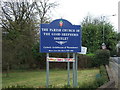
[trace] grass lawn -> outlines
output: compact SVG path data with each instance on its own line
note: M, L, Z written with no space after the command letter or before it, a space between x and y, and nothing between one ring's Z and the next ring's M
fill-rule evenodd
M41 88L43 87L44 88L46 84L46 71L44 70L37 70L33 71L20 71L10 72L9 74L9 78L8 76L7 78L5 73L2 74L2 85L3 89L5 87L19 85L24 85L28 87L32 87L36 88L41 87ZM65 85L66 83L67 85L67 70L50 70L50 85L52 85L57 87L61 87ZM84 84L86 83L90 83L94 82L96 75L97 74L99 74L99 69L87 69L83 70L78 70L78 83L79 87ZM72 69L70 72L70 83L72 86Z

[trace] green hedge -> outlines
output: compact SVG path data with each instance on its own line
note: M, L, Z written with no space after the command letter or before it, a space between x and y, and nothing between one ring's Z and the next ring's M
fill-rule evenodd
M101 65L103 66L100 66L100 72L101 76L104 80L105 81L107 82L108 80L108 76L105 66Z
M109 63L110 51L108 50L104 50L100 49L102 50L97 50L95 53L94 58L92 62L92 64L94 67L98 67L102 65L108 65Z
M109 81L106 69L104 65L101 65L100 68L100 77L96 77L96 81L98 86L99 87L104 84L108 82Z
M104 66L102 66L104 65L100 66L100 74L97 74L96 77L95 81L91 83L83 83L83 85L78 88L87 88L92 90L96 90L96 89L109 81L108 78L107 72Z

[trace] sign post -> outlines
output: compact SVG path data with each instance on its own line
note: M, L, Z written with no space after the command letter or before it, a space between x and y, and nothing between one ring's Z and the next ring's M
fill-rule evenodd
M46 87L49 87L49 62L67 62L68 78L68 86L70 86L70 62L73 62L73 86L76 87L77 85L77 60L76 62L75 58L76 60L75 53L80 52L81 52L81 26L79 25L73 25L68 21L64 19L57 19L53 21L49 24L41 24L40 27L40 52L43 53L47 53L46 70ZM51 58L49 57L49 53L68 53L67 58ZM73 58L70 58L70 57L69 53L73 53Z
M75 70L75 62L73 62L73 87L75 87L75 75L76 77L75 73L76 75ZM73 53L73 57L75 60L75 53Z
M46 58L47 56L46 61L46 86L48 89L49 85L49 63L48 59L49 57L49 53L47 53L47 54Z
M76 86L77 88L78 84L78 79L77 81L78 77L77 79L78 74L77 76L78 64L78 57L76 56L78 56L76 52L75 58L76 60L75 59L76 69L76 81L75 79L76 83L75 87Z
M70 65L69 60L67 63L68 75L68 86L70 86ZM67 57L69 59L70 58L70 54L68 52Z

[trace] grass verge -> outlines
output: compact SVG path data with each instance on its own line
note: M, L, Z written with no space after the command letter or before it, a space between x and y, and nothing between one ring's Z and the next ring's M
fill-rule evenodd
M23 88L21 87L28 88L45 88L46 82L46 71L44 70L38 70L34 71L19 71L11 72L9 73L9 77L6 77L4 72L2 75L2 87L5 88L11 87L12 88L19 87ZM96 83L94 83L96 80L96 75L99 74L99 69L87 69L83 70L78 70L78 83L79 87L77 88L88 88L92 87L89 85L93 84L92 88L94 88L94 84ZM50 87L53 88L53 87L57 88L66 87L67 83L67 70L50 70ZM70 84L72 87L72 71L70 71Z

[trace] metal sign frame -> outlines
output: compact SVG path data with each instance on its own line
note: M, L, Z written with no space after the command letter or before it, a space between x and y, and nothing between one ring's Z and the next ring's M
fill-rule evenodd
M75 61L73 61L73 87L77 87L78 86L77 75L77 68L78 70L77 61L77 54L73 53L73 59L75 59ZM52 62L48 60L49 56L49 53L47 53L46 56L46 86L48 89L49 85L49 62ZM70 63L68 60L67 65L68 76L67 85L70 86ZM67 54L67 58L70 58L70 54L68 52Z
M41 24L40 27L40 52L43 53L47 53L46 56L46 86L48 89L49 85L49 63L54 61L50 61L48 60L49 56L49 53L67 53L67 57L69 60L70 56L70 53L73 53L73 57L74 61L73 62L68 60L67 62L68 79L67 83L69 87L70 85L70 62L72 62L73 66L73 87L77 87L78 83L77 78L77 71L78 67L77 52L81 52L81 26L79 25L73 25L68 21L64 19L57 19L53 21L49 24ZM63 62L64 62L64 61L60 61Z

